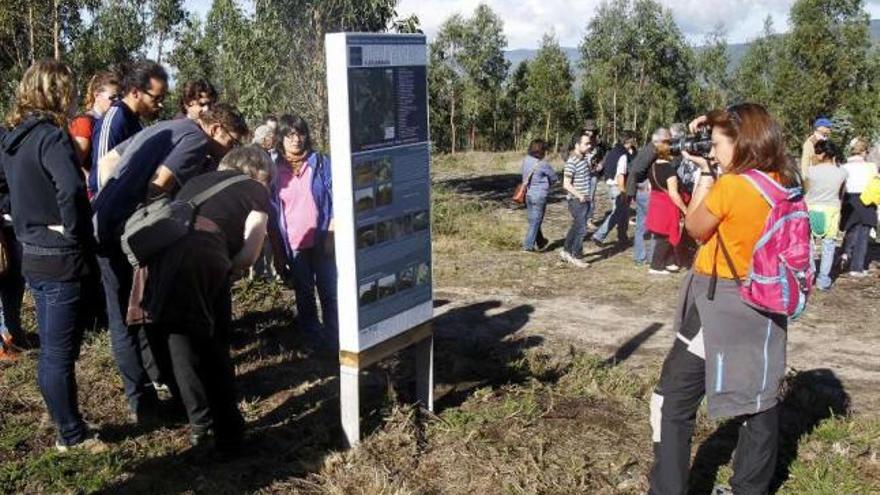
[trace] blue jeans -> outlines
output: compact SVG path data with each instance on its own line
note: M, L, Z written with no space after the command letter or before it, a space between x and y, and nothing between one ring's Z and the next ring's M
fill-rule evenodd
M833 264L836 246L836 239L823 239L821 241L822 247L821 258L817 272L817 287L822 290L830 288L832 281L830 274Z
M84 329L82 297L83 282L77 280L65 282L28 280L35 302L40 341L40 350L38 362L38 384L49 413L57 428L60 442L65 445L72 445L86 440L88 429L79 412L75 371L75 362L78 357Z
M545 213L547 201L547 196L539 196L533 197L527 194L526 198L527 216L529 226L523 244L523 250L534 250L536 246L536 242L543 244L542 239L546 240L543 235L541 228Z
M636 263L647 263L652 259L653 253L653 239L646 239L646 228L645 224L647 215L650 191L644 190L638 190L636 196L636 219L633 256Z
M315 293L316 288L321 302L324 330L328 332L333 339L338 338L337 299L337 273L335 259L332 253L326 253L322 246L317 246L312 248L293 252L290 262L292 273L292 282L296 297L297 315L298 322L301 328L307 331L319 332L323 329L319 321Z
M844 252L850 256L850 271L863 271L867 269L867 256L869 236L872 227L868 225L859 224L851 227L846 233L844 240Z
M599 178L599 177L594 175L590 175L588 179L588 191L587 195L588 201L588 207L586 215L587 220L591 220L595 212L595 199Z
M21 250L21 245L17 240L11 227L2 227L7 247L9 265L8 270L0 279L0 329L7 331L11 335L14 344L25 345L25 336L21 326L20 315L25 286L25 281L21 272L22 255Z
M616 227L618 231L618 242L622 242L626 240L627 234L626 235L629 208L628 202L616 185L609 185L608 195L612 206L611 211L598 229L593 235L593 240L600 242L604 241L612 227Z
M583 241L586 234L586 230L587 214L590 208L591 202L589 201L583 203L574 198L569 198L568 204L569 211L572 216L572 224L567 234L564 245L564 250L571 255L577 257L582 256L583 246Z
M112 352L123 381L124 389L131 411L138 414L153 409L158 403L158 398L145 369L141 352L144 327L129 328L126 323L128 304L131 291L133 270L119 246L108 247L97 258L104 289Z

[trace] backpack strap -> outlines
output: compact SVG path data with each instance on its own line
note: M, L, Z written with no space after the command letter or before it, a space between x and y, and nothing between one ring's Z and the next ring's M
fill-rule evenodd
M776 204L789 198L791 194L789 190L785 188L771 178L765 173L755 169L750 169L741 174L752 186L756 188L768 204L773 208Z
M707 298L710 301L714 300L715 291L716 289L718 276L717 273L717 258L719 247L722 252L726 262L731 272L738 287L741 287L742 283L737 273L730 255L724 244L719 230L716 231L717 240L711 280L710 281Z
M192 198L188 202L197 207L221 191L234 184L251 179L249 177L243 174L237 174L226 179L203 191Z

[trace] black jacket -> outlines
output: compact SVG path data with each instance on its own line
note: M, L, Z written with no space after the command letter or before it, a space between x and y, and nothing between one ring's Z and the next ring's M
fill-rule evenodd
M635 153L624 147L622 143L618 143L605 157L603 163L603 179L608 180L615 180L617 169L617 164L620 158L625 155L627 156L627 164L631 163L635 155Z
M24 245L37 247L61 253L78 252L93 245L90 209L86 193L85 182L78 167L73 146L68 133L45 118L31 116L0 138L0 161L10 193L10 207L16 236Z
M648 170L656 159L656 150L651 142L647 142L638 152L630 164L626 184L626 193L628 197L635 197L637 192L637 185L647 179Z

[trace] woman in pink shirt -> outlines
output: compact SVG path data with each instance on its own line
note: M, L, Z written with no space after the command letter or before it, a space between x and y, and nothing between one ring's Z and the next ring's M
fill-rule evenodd
M331 169L330 158L313 150L308 124L300 117L287 114L279 119L277 130L277 172L272 183L273 225L271 236L275 250L275 263L279 273L293 285L296 297L298 327L310 332L327 332L334 343L338 338L336 284L337 275L333 249L333 218ZM321 302L322 317L319 322L315 293L316 288Z

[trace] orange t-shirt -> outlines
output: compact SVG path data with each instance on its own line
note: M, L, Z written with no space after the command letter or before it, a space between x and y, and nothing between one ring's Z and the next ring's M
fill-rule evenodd
M744 177L732 174L725 174L720 177L710 190L704 201L708 211L721 220L718 227L739 279L744 279L748 272L754 247L761 235L770 211L770 206L757 189ZM694 263L694 270L698 273L711 276L715 265L719 278L734 279L732 273L722 251L717 246L717 235L713 235L700 249ZM777 176L770 174L774 179L778 180Z

